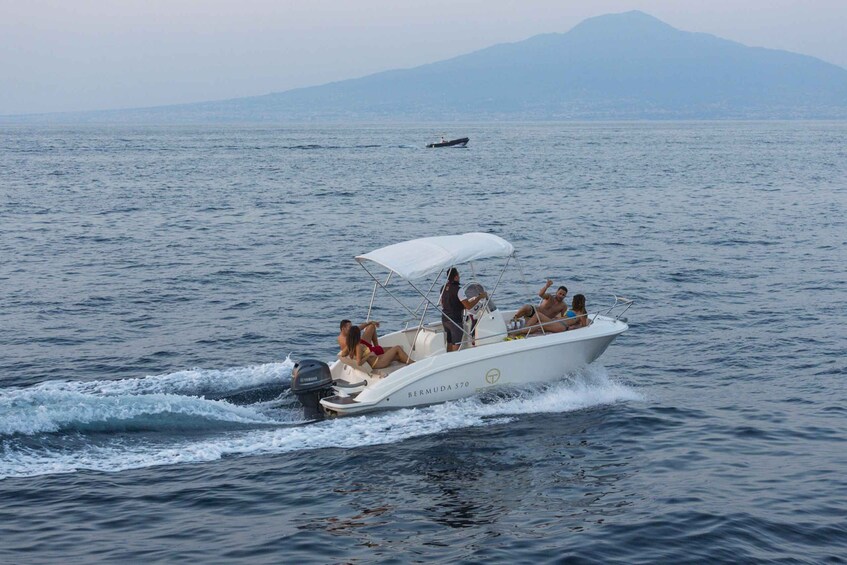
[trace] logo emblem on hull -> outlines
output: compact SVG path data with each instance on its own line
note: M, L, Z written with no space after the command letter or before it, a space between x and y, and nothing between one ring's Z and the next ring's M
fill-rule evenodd
M499 369L493 368L488 371L485 375L485 380L490 384L495 384L500 378L501 374Z

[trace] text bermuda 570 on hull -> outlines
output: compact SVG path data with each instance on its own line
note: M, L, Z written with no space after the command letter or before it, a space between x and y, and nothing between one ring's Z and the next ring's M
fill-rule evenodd
M314 360L303 360L295 368L291 386L313 417L320 410L331 416L355 415L380 410L420 406L464 398L496 387L554 381L598 358L615 338L629 328L622 316L632 301L616 297L615 302L606 312L589 314L590 325L576 330L552 333L543 329L556 321L532 328L538 333L525 339L512 339L507 326L518 309L498 310L491 299L497 284L482 303L472 322L467 320L462 330L463 341L459 351L447 352L443 322L426 322L427 310L441 312L438 295L440 287L430 296L441 275L450 267L488 258L505 258L504 272L514 255L513 245L494 234L469 233L460 235L421 238L384 247L355 258L375 281L374 296L381 287L416 319L418 323L378 338L382 347L400 346L414 364L394 364L374 372L367 363L359 365L352 359L341 356L329 366ZM385 286L392 276L398 276L409 284L423 300L417 311L407 307ZM388 269L388 278L384 284L368 269L374 265ZM436 275L428 293L419 289L419 282Z

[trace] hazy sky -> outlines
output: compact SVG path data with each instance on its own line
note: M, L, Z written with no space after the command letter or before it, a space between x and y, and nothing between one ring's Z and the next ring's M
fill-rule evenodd
M519 41L540 33L564 32L589 16L639 9L683 30L705 32L749 45L783 49L811 55L847 68L847 0L470 0L301 0L0 0L0 114L138 107L249 96L361 76L382 70L415 66L455 56L498 43Z

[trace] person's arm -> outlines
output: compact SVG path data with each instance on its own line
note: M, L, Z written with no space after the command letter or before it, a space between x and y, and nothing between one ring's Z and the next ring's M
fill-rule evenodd
M547 294L547 290L553 285L553 281L549 279L548 279L545 284L538 293L538 296L545 300L550 298L550 295Z
M371 321L368 321L358 325L359 329L363 330L370 325L374 325L377 329L379 326L379 322L378 322L374 320L369 320Z
M480 294L475 297L469 299L465 298L465 299L460 298L459 293L459 289L458 285L457 285L449 290L451 294L451 300L454 298L460 303L465 310L470 310L475 306L482 300L488 296L485 291L481 291Z
M487 297L487 293L483 292L475 297L468 299L460 300L463 306L466 310L470 310L482 300Z
M349 361L348 364L361 371L369 375L372 375L372 367L368 364L362 362L362 349L365 346L357 346L356 351L349 351L347 356L342 356Z

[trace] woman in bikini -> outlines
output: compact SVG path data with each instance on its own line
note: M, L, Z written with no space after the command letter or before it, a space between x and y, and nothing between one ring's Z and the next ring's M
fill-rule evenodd
M373 352L365 345L361 342L361 331L358 326L351 325L346 336L346 346L342 351L342 355L354 359L358 365L362 365L366 362L370 365L372 369L380 369L388 367L392 362L396 360L402 363L408 364L412 362L408 356L400 346L396 346L388 347L383 354L378 355Z
M537 310L533 316L528 319L527 323L528 329L519 331L528 335L536 333L556 333L587 327L590 323L585 307L585 298L583 294L578 294L573 297L572 308L562 318L550 318ZM539 326L543 324L543 332Z
M381 355L386 352L379 343L376 329L379 328L379 322L371 320L357 326L361 331L361 342L368 347L371 351L377 355ZM340 322L340 332L337 338L340 350L344 350L346 346L346 336L349 329L352 324L351 320L345 319Z
M586 309L586 303L584 295L578 294L574 296L572 303L572 310L575 315L575 321L570 322L566 329L567 330L573 330L590 326L590 323Z

